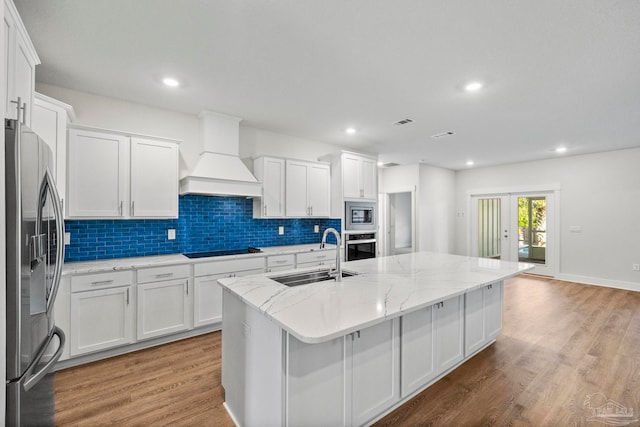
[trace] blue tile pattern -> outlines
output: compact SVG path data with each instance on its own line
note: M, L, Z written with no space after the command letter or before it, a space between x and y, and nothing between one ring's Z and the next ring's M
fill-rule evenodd
M253 200L240 197L225 197L186 195L179 198L179 218L167 220L71 220L65 221L66 231L71 233L71 244L66 246L65 262L115 258L244 248L249 246L262 247L314 243L319 243L322 234L312 232L314 225L319 225L321 233L327 226L340 230L340 219L252 219ZM170 227L176 230L176 240L167 240L167 231ZM285 231L284 235L278 235L278 226L283 226ZM336 243L331 235L328 242Z

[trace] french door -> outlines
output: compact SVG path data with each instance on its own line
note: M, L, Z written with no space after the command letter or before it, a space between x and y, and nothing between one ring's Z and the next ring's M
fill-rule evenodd
M536 266L530 273L555 276L557 243L555 225L554 192L541 192L539 193L513 193L482 195L474 195L470 197L470 210L471 216L469 249L472 256L530 263Z

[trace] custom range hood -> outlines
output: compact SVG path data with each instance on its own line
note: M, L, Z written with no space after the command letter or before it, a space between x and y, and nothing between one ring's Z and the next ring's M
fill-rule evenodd
M221 195L231 196L260 197L262 193L262 186L239 158L239 122L243 119L209 111L203 111L199 114L201 129L202 151L194 168L180 180L180 194Z

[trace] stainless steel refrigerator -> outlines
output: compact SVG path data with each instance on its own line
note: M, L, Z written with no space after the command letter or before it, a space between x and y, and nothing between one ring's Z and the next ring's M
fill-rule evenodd
M54 425L53 366L61 355L65 340L64 333L54 325L53 307L61 276L64 253L64 227L61 204L52 174L53 163L51 150L35 133L18 121L6 119L5 124L6 239L6 298L7 302L6 337L6 426L35 426Z

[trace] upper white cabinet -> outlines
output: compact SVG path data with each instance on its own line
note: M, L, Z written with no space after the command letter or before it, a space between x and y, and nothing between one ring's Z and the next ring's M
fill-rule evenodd
M376 160L372 158L354 154L342 153L342 160L343 188L343 197L346 199L366 199L375 200L377 196L377 167Z
M65 188L66 190L67 127L75 118L75 114L72 106L36 92L35 94L31 127L47 144L51 149L53 153L55 170L52 171L55 177L59 194L64 204L66 195Z
M285 160L279 158L262 157L254 159L254 174L258 180L262 182L263 188L263 193L261 198L254 198L253 213L254 218L284 217L285 213L284 209L285 193Z
M4 0L4 55L5 73L3 85L6 89L5 100L5 117L20 120L28 126L31 126L34 97L35 77L35 67L40 61L12 0ZM16 102L20 98L20 105ZM18 115L18 106L21 110Z
M68 157L67 213L70 218L174 218L178 216L178 147L177 142L137 137L130 137L124 134L75 128L69 131Z
M330 215L330 168L328 164L290 160L286 160L286 196L285 213L287 217L325 217Z

